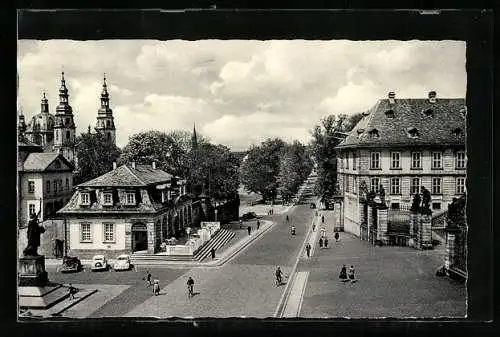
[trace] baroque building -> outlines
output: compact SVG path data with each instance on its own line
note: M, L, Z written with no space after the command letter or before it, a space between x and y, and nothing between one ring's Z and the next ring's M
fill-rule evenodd
M366 211L362 202L362 191L372 191L383 196L385 204L391 209L409 209L413 195L420 192L422 186L431 192L431 208L434 214L443 212L451 201L466 192L466 161L465 142L466 132L465 117L466 111L465 100L461 98L438 98L435 91L431 91L426 99L397 99L394 92L390 92L387 99L382 99L366 112L356 126L336 148L338 155L338 181L342 202L343 224L344 230L360 236L363 224L367 222Z
M98 110L97 121L95 128L96 132L102 133L106 139L116 145L116 130L114 122L113 112L109 104L109 94L107 88L106 77L104 76L103 82L103 86L100 99L101 102L101 106Z

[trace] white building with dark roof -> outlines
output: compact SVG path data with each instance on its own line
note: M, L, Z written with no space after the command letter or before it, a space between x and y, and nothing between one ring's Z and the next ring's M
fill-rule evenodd
M192 226L192 201L186 190L186 181L158 169L155 164L149 165L138 165L132 163L120 166L105 174L89 181L76 186L76 190L68 203L57 213L67 219L69 249L70 255L76 255L82 257L88 257L98 254L104 254L111 258L124 253L131 254L137 252L143 252L151 254L158 252L162 242L172 237L182 236L185 232L185 228Z
M420 192L422 185L431 193L431 207L434 214L445 210L454 197L459 197L466 191L466 173L467 161L465 149L466 131L466 107L464 99L439 98L432 90L426 99L396 99L394 92L390 92L387 99L381 99L369 110L349 134L336 148L338 155L337 169L340 192L343 198L343 230L362 236L362 224L366 224L369 216L363 209L362 197L360 191L365 186L368 191L379 193L381 185L385 192L385 202L390 209L410 208L412 195Z

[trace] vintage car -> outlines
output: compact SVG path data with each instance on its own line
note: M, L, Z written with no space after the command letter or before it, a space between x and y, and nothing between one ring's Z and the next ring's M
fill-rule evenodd
M254 212L248 212L244 214L240 217L241 220L246 221L257 218L257 214Z
M76 257L64 256L63 259L62 263L61 272L78 272L82 270L82 266L81 262L78 257Z
M130 257L129 255L124 254L117 257L114 263L113 268L115 271L124 270L128 270L131 268Z
M106 257L103 255L97 255L92 258L91 266L91 270L94 271L103 270L107 270L108 268L108 263Z

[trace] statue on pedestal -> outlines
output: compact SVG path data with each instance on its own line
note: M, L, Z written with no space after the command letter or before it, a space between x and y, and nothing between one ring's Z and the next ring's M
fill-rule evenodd
M28 242L27 247L23 250L23 254L25 257L30 256L34 256L34 257L38 256L38 248L40 245L40 235L45 232L45 227L38 225L38 217L39 213L35 214L31 214L31 218L28 223L27 236Z
M431 196L429 190L427 190L423 185L421 188L422 197L422 201L421 212L428 214L433 212L430 209L430 204Z
M412 205L410 210L414 212L418 212L420 208L421 198L419 193L417 193L413 195L413 200Z
M382 205L383 204L385 204L385 191L382 184L380 184L379 191L379 193Z

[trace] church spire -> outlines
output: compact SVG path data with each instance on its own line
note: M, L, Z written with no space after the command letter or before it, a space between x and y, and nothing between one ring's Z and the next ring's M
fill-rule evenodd
M22 140L24 138L24 134L27 128L25 121L24 115L23 114L22 109L20 109L18 117L18 134L19 140Z
M46 93L44 90L43 95L41 102L41 112L44 113L49 113L49 110L48 101L46 97Z
M69 96L64 75L64 71L62 71L61 74L61 85L59 91L59 104L56 109L56 114L72 114L72 109L70 105L69 104Z
M116 130L114 122L113 112L109 104L109 93L107 89L106 75L104 72L102 89L100 98L101 104L100 108L98 109L97 122L95 128L96 131L102 134L109 142L110 140L114 145L116 141Z
M111 112L112 113L109 108L109 94L107 90L106 75L104 72L103 85L103 86L101 94L101 99L100 97L101 103L101 107L100 111L98 112L101 113L101 109L102 109L103 112L107 113Z
M193 124L193 133L191 142L191 146L193 150L197 148L198 144L196 129L195 124Z

